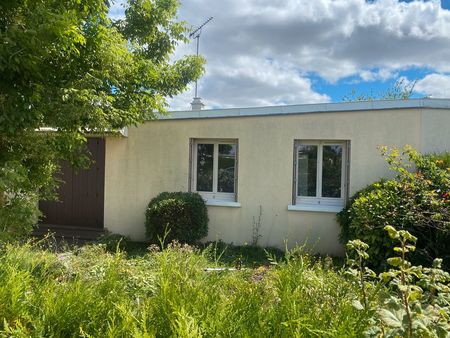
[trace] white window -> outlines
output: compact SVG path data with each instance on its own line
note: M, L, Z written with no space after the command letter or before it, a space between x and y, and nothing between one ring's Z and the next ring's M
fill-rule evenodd
M320 209L321 208L328 209L335 211L344 206L346 197L347 185L348 141L295 141L294 156L294 204L298 206L303 206L307 209L308 207Z
M237 161L238 145L237 140L205 140L197 139L191 141L191 155L191 171L190 180L191 190L200 193L207 203L215 201L226 201L235 202L237 194Z

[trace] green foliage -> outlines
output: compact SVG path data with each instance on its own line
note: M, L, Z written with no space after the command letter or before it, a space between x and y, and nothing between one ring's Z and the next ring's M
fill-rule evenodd
M441 153L435 153L425 154L424 156L432 162L436 163L437 166L443 169L450 168L450 152L445 152Z
M146 226L148 238L152 241L157 242L162 240L166 242L170 242L175 239L187 243L192 243L206 236L208 232L208 220L207 209L204 200L198 193L184 192L163 192L151 200L146 211Z
M380 181L373 183L369 185L357 192L350 198L348 202L347 207L337 214L337 220L341 227L341 231L339 235L339 239L342 244L346 244L350 241L354 239L352 231L354 230L350 228L350 226L352 220L351 216L350 207L362 196L368 195L381 186L385 183L385 180L380 180Z
M286 251L282 257L269 256L270 264L253 268L210 270L206 269L223 267L214 251L218 248L212 244L203 251L189 245L172 242L162 249L152 244L145 254L138 257L129 257L119 249L110 254L102 243L59 252L52 251L40 243L7 244L0 248L0 336L29 337L200 337L400 337L445 337L449 330L450 276L440 268L440 260L436 260L432 268L414 266L406 260L406 256L414 251L414 237L405 231L397 231L392 227L387 229L392 238L398 243L397 254L389 259L392 269L378 276L366 267L368 245L358 239L349 243L349 267L339 270L334 268L330 259L315 258L307 254L299 247Z
M388 271L381 273L377 276L363 265L369 256L367 252L369 246L360 240L355 240L348 243L349 253L355 253L358 259L349 260L348 276L359 284L361 292L354 304L366 304L358 307L372 316L366 333L368 336L387 337L447 337L450 330L450 274L441 269L442 259L435 259L431 268L425 268L413 265L407 260L407 256L414 252L417 239L406 230L397 230L391 226L386 226L384 229L392 240L396 241L400 245L393 248L396 256L386 259L391 267Z
M23 182L27 175L23 175L24 168L17 163L11 162L7 162L0 170L0 192L2 192L0 204L0 241L7 241L16 238L22 237L31 231L31 227L30 220L36 223L39 215L36 205L38 201L37 193L30 191L23 191L23 186L28 182Z
M83 153L83 147L84 137L74 137L67 135L63 137L57 137L53 134L47 134L31 132L23 133L20 137L0 135L0 242L24 238L33 230L33 225L37 223L40 213L37 207L39 199L50 199L54 198L53 192L57 182L53 178L53 173L57 172L59 167L55 163L58 158L65 158L72 161L75 165L80 166L86 163L87 158ZM59 146L60 141L67 142L73 149L71 154L65 153ZM49 147L53 147L55 151L48 152Z
M204 271L208 267L216 267L216 263L207 259L206 255L191 246L171 243L163 250L153 250L143 257L129 259L121 252L111 254L105 251L103 246L93 245L62 253L54 253L40 249L33 245L9 245L0 254L0 336L107 337L196 337L200 336L221 337L290 337L295 336L318 337L361 337L365 331L368 318L352 305L354 286L330 267L330 261L316 260L297 251L291 251L280 261L274 261L272 265L237 271Z
M406 100L410 98L413 92L416 82L417 81L409 82L405 82L405 78L400 78L402 79L397 80L393 86L384 91L378 93L374 93L371 90L370 93L358 93L353 89L349 95L345 95L342 99L342 101L347 102L373 101L376 100L396 100L400 99L402 100Z
M384 227L390 225L399 230L403 229L408 231L414 236L418 238L416 251L412 254L411 259L414 263L424 263L431 264L436 257L444 258L444 266L450 267L450 248L448 244L450 237L450 170L445 165L444 160L436 159L438 155L429 156L420 154L410 147L406 147L401 154L396 148L389 151L386 147L382 147L382 152L391 169L397 174L394 179L376 182L355 195L347 207L337 216L342 229L340 239L344 243L349 240L360 239L371 246L368 250L369 256L368 262L376 269L386 269L386 258L392 256L393 252L391 241L385 234Z
M263 265L268 265L270 262L269 256L275 259L279 259L284 256L284 252L281 250L276 248L270 247L263 248L258 246L248 245L237 246L235 245L225 243L221 241L209 242L200 246L203 255L212 261L232 266L236 266L239 261L241 266L253 268Z
M345 271L346 275L351 276L358 283L361 293L359 298L362 300L362 304L358 301L354 300L354 305L358 308L363 309L367 311L370 310L370 304L373 302L378 290L369 282L370 279L376 276L375 272L366 266L365 263L369 256L367 252L369 246L365 243L359 240L355 240L347 242L347 249L350 255L355 252L355 257L353 258L349 256L347 258L347 270Z
M25 234L29 231L39 215L36 200L50 198L55 184L53 177L58 171L60 160L66 160L77 167L87 165L87 156L84 145L86 133L112 132L128 125L135 125L147 119L155 118L157 112L164 112L167 106L166 99L183 91L189 82L198 79L202 72L203 58L187 56L177 60L169 60L178 43L186 41L185 36L188 30L184 22L176 22L178 0L130 0L126 6L125 19L114 21L107 17L109 2L104 0L42 1L5 0L0 3L0 223L6 234L1 237L13 238L15 234ZM53 132L40 133L35 131L44 127L52 128Z
M130 238L126 236L124 236L117 234L105 234L96 240L96 243L104 245L105 249L109 252L113 252L126 250L128 246L128 243L130 243Z

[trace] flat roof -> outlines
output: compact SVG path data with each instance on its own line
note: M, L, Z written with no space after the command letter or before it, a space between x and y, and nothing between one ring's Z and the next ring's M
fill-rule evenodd
M381 100L354 102L324 103L314 104L306 104L288 105L260 107L238 108L216 109L176 111L169 111L167 115L160 115L160 119L164 120L179 119L195 119L240 117L261 116L284 115L301 114L322 113L339 112L362 111L386 110L409 109L421 109L425 108L436 109L450 109L450 99L444 99L422 98L424 99L392 100Z

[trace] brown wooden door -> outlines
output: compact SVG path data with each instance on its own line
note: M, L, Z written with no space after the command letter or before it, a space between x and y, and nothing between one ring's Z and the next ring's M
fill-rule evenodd
M104 197L105 149L105 140L100 138L89 138L87 144L88 149L92 156L93 163L89 169L84 169L74 170L68 163L63 163L61 168L63 181L58 190L59 201L46 201L40 202L40 209L43 214L42 224L83 227L103 229Z

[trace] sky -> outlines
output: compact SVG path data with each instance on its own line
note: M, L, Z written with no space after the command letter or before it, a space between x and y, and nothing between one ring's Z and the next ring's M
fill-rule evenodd
M387 0L181 0L177 19L186 21L194 29L210 17L215 18L203 28L200 40L200 53L207 59L206 72L198 83L199 95L208 108L224 108L335 102L339 102L353 93L380 95L400 80L405 85L415 83L412 97L450 98L450 0L419 0L411 1ZM188 110L194 94L193 85L188 91L169 100L171 110ZM188 54L195 54L197 44L193 43L179 45L173 59ZM115 19L124 15L123 0L116 0L110 11L110 16Z

